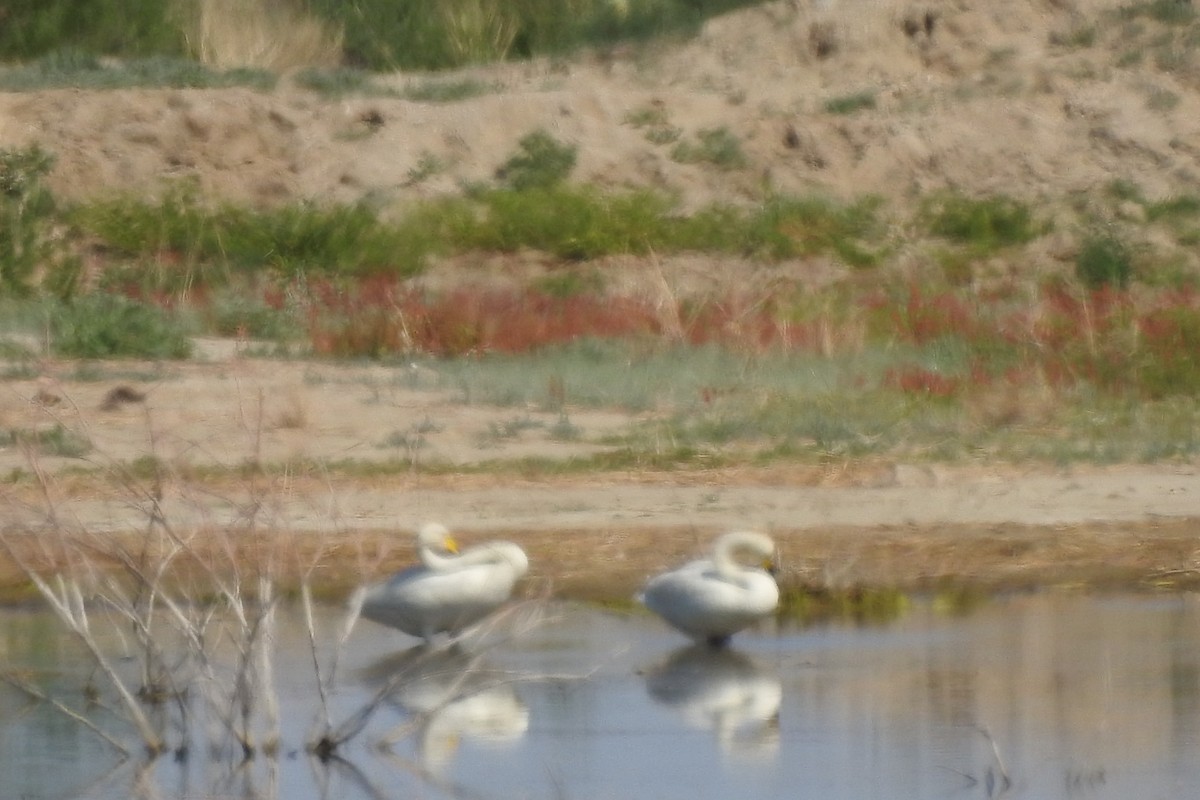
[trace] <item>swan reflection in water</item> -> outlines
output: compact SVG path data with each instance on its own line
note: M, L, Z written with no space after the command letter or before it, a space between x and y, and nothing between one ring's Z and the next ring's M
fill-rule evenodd
M733 650L697 644L676 650L663 662L646 670L645 677L648 692L654 700L681 713L686 722L695 728L714 731L721 750L732 756L765 759L776 757L779 745L778 717L782 696L782 684L777 674L761 666L748 656Z
M364 670L365 681L376 686L391 686L386 701L411 716L416 726L417 753L422 765L433 774L441 773L453 759L461 740L468 738L494 744L505 744L517 741L527 732L530 712L515 690L510 673L489 667L481 655L468 652L458 647L442 648L419 645L408 650L385 657Z

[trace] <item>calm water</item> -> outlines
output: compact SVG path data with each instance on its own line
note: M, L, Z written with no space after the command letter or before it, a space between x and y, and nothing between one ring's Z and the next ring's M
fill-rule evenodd
M281 620L276 674L282 703L284 748L280 756L237 767L198 748L182 764L165 757L139 777L136 759L122 764L102 739L57 711L0 684L0 797L15 798L229 797L304 800L311 798L794 798L1176 798L1194 795L1200 783L1200 597L1041 596L1000 599L966 616L946 615L920 603L894 624L864 627L846 625L744 634L723 654L693 649L652 619L565 606L520 635L467 653L406 650L412 640L366 622L359 625L344 654L333 704L335 720L359 708L399 670L407 677L343 753L345 760L325 767L305 755L303 746L318 709L307 637L296 620ZM0 615L0 657L4 666L134 743L119 718L81 697L91 667L79 648L47 614L10 610ZM413 727L414 713L441 707L427 722ZM333 611L323 628L333 631Z

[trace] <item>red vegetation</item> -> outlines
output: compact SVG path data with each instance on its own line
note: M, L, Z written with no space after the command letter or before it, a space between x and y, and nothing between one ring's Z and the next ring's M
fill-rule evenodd
M1200 392L1200 293L1190 289L1138 294L1122 289L1087 290L1065 283L1046 284L1030 300L1007 294L982 295L960 290L926 293L914 284L899 299L877 291L834 312L806 313L786 296L749 297L738 294L664 304L648 297L593 294L558 295L539 291L464 287L438 294L416 290L393 278L375 277L352 283L321 281L265 288L261 300L273 310L298 302L304 307L311 344L317 354L382 357L390 354L417 353L451 356L524 352L584 338L683 342L691 345L716 344L754 353L778 349L831 355L860 348L873 341L924 347L944 339L967 348L967 374L948 374L917 365L894 367L885 376L883 384L905 393L946 398L998 381L1009 384L1033 381L1063 387L1086 383L1110 391L1135 391L1151 396ZM202 304L209 299L200 290L188 299ZM168 306L164 298L147 298Z
M949 377L933 371L919 367L908 367L903 369L892 369L887 372L884 381L885 385L898 389L903 392L926 395L932 397L947 398L956 395L962 387L963 383L962 379Z

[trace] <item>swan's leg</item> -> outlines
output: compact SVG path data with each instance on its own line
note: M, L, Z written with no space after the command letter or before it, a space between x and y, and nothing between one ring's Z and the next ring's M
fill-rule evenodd
M732 635L726 634L724 635L715 635L707 637L706 642L711 648L718 649L726 647L729 643Z

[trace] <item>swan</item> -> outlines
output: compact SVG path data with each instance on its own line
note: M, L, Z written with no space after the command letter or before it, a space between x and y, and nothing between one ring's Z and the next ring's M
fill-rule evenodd
M487 616L509 599L515 583L528 569L528 558L519 546L510 542L498 541L485 543L459 553L457 545L445 527L437 523L426 523L418 532L416 542L418 557L421 562L367 588L361 609L362 617L395 628L429 642L438 633L456 634Z
M720 536L714 543L711 558L697 560L658 575L649 580L637 598L646 607L678 630L694 639L705 641L714 646L724 646L734 633L770 614L777 606L779 594L776 582L766 569L742 565L735 560L735 553L744 552L762 560L768 568L775 547L772 539L764 534L750 531L736 531Z

